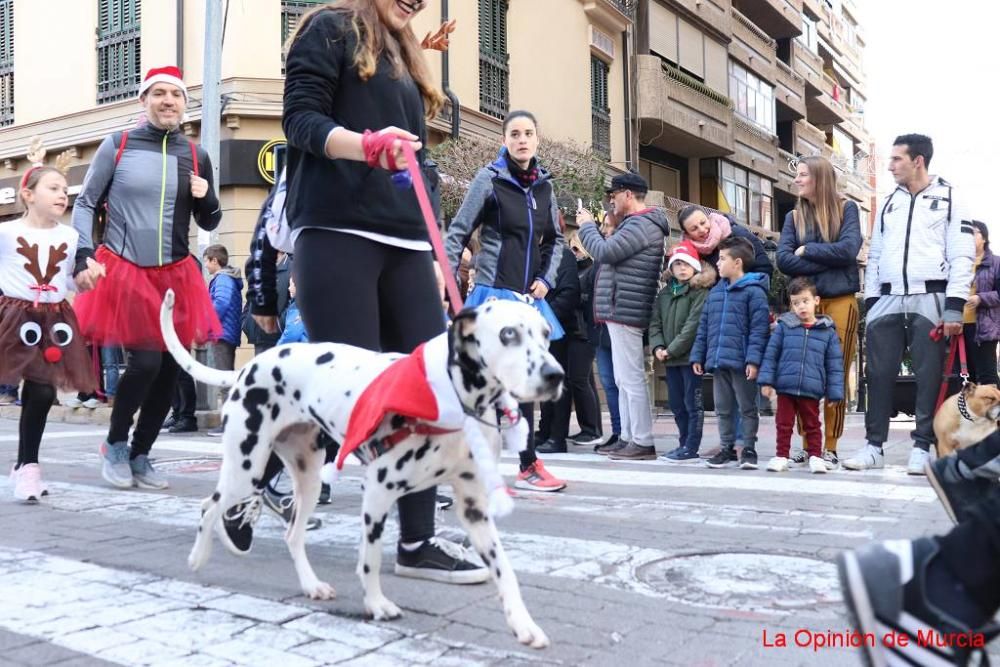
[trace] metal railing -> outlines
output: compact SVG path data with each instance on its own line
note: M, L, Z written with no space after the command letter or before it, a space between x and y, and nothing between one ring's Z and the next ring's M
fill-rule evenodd
M777 45L775 40L744 15L735 8L732 8L731 11L734 18L747 29L761 42L767 47L772 50L776 50Z
M783 61L779 59L776 60L777 66L780 71L803 85L805 84L805 79L799 74L792 69L793 68Z
M138 93L141 81L141 47L140 28L138 24L127 29L110 33L99 38L97 45L98 70L97 103L102 104L133 98Z
M509 71L508 58L480 50L479 64L480 100L480 111L497 118L504 118L509 108Z
M621 13L633 20L635 20L636 12L636 8L638 4L638 0L607 0L611 4L617 8Z
M716 91L690 76L684 73L679 68L662 61L662 69L667 78L696 92L706 97L716 103L729 109L733 109L733 103L730 98Z

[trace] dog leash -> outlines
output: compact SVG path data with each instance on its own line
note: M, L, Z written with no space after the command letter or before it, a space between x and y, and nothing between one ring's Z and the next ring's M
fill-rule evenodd
M968 384L969 375L964 337L962 334L951 337L948 356L936 405L935 412L941 406L947 395L949 380L954 376L952 372L957 353L960 364L959 376L962 380L963 387ZM937 342L943 335L943 326L940 325L931 331L930 337Z

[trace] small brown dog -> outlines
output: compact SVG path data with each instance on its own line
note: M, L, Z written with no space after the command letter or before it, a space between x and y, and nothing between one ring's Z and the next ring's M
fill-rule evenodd
M1000 417L1000 391L993 385L978 385L970 383L963 387L961 391L945 400L935 415L933 425L937 443L937 457L947 456L957 450L979 442L997 430Z

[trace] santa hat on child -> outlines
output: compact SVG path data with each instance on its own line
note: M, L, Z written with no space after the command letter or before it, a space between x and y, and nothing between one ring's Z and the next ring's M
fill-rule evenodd
M182 72L178 67L172 66L167 66L160 68L152 68L148 70L139 90L140 97L146 93L151 87L157 83L167 83L175 86L181 89L186 99L188 98L187 88L183 80L183 76Z
M702 269L701 261L698 252L692 243L688 241L682 241L676 245L670 250L668 262L668 270L675 261L680 261L686 263L692 267L696 272L700 272Z

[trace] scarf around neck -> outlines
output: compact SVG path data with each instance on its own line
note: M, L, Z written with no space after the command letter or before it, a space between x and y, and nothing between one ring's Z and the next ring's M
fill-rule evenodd
M717 213L710 213L708 217L710 225L710 230L709 235L705 240L700 242L693 239L689 234L687 238L698 251L701 256L707 256L712 254L723 239L731 235L732 231L732 227L729 219L722 215Z
M511 158L509 154L505 154L505 159L508 169L515 180L525 189L529 188L537 181L539 174L536 157L531 159L527 169L523 169Z

